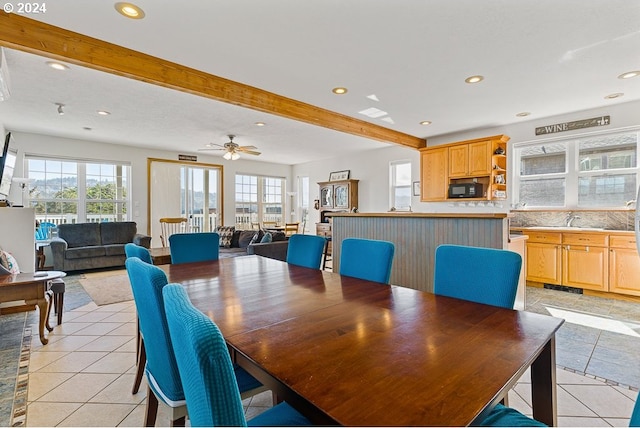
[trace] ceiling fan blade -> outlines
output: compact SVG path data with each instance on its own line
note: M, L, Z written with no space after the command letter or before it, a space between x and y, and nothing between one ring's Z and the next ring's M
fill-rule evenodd
M246 150L238 149L240 150L236 150L239 152L252 155L260 155L261 153L261 152L250 150Z
M227 149L223 148L201 148L197 150L200 151L224 151Z
M246 146L242 146L238 147L238 149L243 150L257 150L257 147L256 147L252 145L248 145Z

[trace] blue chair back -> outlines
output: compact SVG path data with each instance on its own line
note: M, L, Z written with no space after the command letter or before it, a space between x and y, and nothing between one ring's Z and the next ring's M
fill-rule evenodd
M293 234L289 239L286 259L287 263L319 270L321 264L324 250L327 241L324 237L315 235Z
M640 427L640 393L636 398L636 400L629 424L630 427Z
M53 223L49 222L41 222L38 228L36 229L35 234L35 239L38 240L47 240L48 238L48 233L49 229L58 227L57 226L57 225Z
M220 237L218 233L212 232L204 232L202 233L179 233L169 236L169 242L172 264L176 264L205 261L219 260L219 247Z
M165 311L162 290L168 283L165 273L158 267L144 262L136 257L126 259L125 264L130 281L138 314L140 329L144 338L144 343L147 361L145 370L150 388L154 391L155 395L167 403L180 401L185 399L171 342Z
M191 426L246 426L242 403L227 345L218 327L207 317L192 305L184 288L178 284L170 284L163 289L165 310L180 375L182 379Z
M134 257L138 258L144 262L149 264L153 264L152 261L151 255L148 249L144 247L137 245L133 243L128 243L124 246L126 258Z
M514 252L506 250L453 245L439 245L435 253L434 293L441 295L512 309L514 304L522 262L521 256Z
M388 241L353 238L348 238L343 240L341 247L339 274L387 284L389 283L395 248L394 244Z

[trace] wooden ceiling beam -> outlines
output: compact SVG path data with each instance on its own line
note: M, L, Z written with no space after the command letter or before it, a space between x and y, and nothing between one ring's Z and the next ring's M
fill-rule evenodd
M239 106L379 141L397 144L418 149L426 146L426 140L302 102L247 85L233 81L97 39L15 14L0 13L0 45L11 48L133 79Z

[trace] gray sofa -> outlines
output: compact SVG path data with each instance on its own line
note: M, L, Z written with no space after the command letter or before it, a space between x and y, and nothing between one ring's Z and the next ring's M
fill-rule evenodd
M265 230L235 230L235 227L218 227L216 231L220 234L221 238L220 245L220 258L255 254L274 259L285 261L288 247L288 242L287 238L283 232L272 233L273 242L260 242L265 234Z
M61 271L69 271L124 266L125 259L124 244L133 243L148 248L150 247L151 237L137 233L137 227L135 222L106 222L104 223L91 223L63 224L58 226L58 237L52 239L50 246L53 258L53 269Z

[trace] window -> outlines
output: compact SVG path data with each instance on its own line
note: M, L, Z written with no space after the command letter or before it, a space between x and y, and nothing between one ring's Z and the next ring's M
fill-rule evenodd
M519 166L515 178L515 201L530 207L597 208L616 208L625 207L626 202L635 198L640 170L637 164L638 130L594 135L542 143L515 145L516 161Z
M129 182L130 166L118 163L79 161L71 159L57 159L33 157L27 156L27 172L30 179L29 205L35 208L36 218L41 221L49 221L57 224L68 223L123 221L131 219L127 209L130 205L129 194Z
M250 229L264 222L275 222L281 225L285 222L284 215L284 195L286 181L282 178L276 177L267 177L237 174L235 180L236 214L236 228L241 229Z
M397 161L390 163L390 205L397 210L402 211L409 211L411 208L411 161Z

